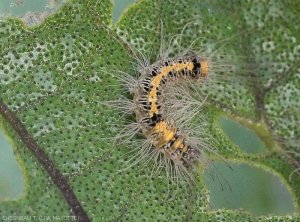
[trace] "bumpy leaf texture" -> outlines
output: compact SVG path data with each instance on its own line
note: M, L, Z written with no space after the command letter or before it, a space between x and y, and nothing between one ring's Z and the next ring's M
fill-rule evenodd
M115 123L121 122L119 113L109 107L102 105L102 101L117 99L123 91L119 81L112 74L117 70L134 73L135 66L131 63L131 52L124 40L130 43L148 56L152 50L151 62L154 62L162 40L167 44L173 36L182 32L181 47L189 47L195 39L194 48L203 48L208 53L216 53L232 56L231 61L240 71L228 76L229 80L203 89L204 94L209 93L209 100L203 110L210 125L206 130L220 143L219 152L227 158L239 158L267 166L280 174L288 181L290 173L298 167L297 157L284 151L297 151L300 134L299 128L300 92L300 49L299 38L300 34L299 1L287 1L283 4L278 1L226 1L166 0L141 0L128 9L114 27L111 23L111 12L112 6L109 0L98 0L83 1L75 0L67 3L57 13L50 17L40 26L32 28L25 27L19 20L11 19L0 22L0 98L24 125L29 134L33 138L59 171L66 176L73 191L89 218L95 221L114 221L119 219L126 221L181 221L185 220L198 221L216 220L237 221L255 220L254 216L241 211L229 211L207 212L207 199L204 192L195 188L196 197L191 200L184 189L169 184L163 173L154 178L150 178L151 168L140 169L137 165L128 170L117 172L128 158L128 148L120 146L112 150L112 140L102 140L115 136L121 126ZM17 200L1 202L0 215L70 215L71 207L59 188L41 164L39 153L31 152L8 122L2 117L1 126L13 141L16 155L22 167L26 183L23 196ZM266 123L273 136L273 140L281 143L281 148L262 156L256 156L244 154L229 142L220 131L216 123L216 118L221 110L256 121ZM289 184L295 195L298 204L300 196L300 177L295 175ZM298 219L299 214L292 217L282 217L285 221ZM174 190L178 191L172 200L168 200ZM281 217L268 217L268 220L276 220Z

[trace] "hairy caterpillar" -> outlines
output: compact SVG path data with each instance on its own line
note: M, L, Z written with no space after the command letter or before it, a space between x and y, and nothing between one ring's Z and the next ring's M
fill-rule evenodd
M168 118L168 104L166 96L166 92L171 85L182 82L198 81L200 79L204 79L208 74L208 66L207 61L196 55L187 56L177 57L170 59L158 61L151 65L140 71L141 75L134 88L133 103L135 108L134 110L139 128L146 139L154 148L150 153L154 159L158 159L158 156L162 154L164 159L163 162L167 162L172 161L174 165L174 175L180 175L187 173L186 168L192 166L199 161L203 152L197 145L197 142L193 142L187 137L187 133L182 131L180 127L176 125L175 120Z
M204 56L203 51L192 52L191 48L186 49L178 53L174 56L170 56L171 49L164 50L162 43L160 51L164 51L156 62L152 63L138 50L131 45L127 43L133 54L133 58L138 65L138 77L126 72L118 71L114 76L121 80L132 97L132 98L121 96L117 100L111 101L105 103L120 110L127 115L134 115L135 120L125 126L115 138L114 146L122 144L126 147L133 153L132 157L128 160L129 164L126 169L140 163L144 168L150 161L154 162L152 172L152 176L164 169L168 179L177 184L181 181L185 181L189 182L195 180L195 173L199 172L199 166L205 166L211 163L206 151L214 153L218 155L214 148L210 143L211 137L202 128L201 123L195 124L195 116L204 122L202 115L200 113L201 108L206 98L200 91L202 86L209 85L211 79L215 71L228 69L228 65L224 63L222 64L213 57L214 53L209 56ZM173 38L179 38L178 42L180 42L181 34Z

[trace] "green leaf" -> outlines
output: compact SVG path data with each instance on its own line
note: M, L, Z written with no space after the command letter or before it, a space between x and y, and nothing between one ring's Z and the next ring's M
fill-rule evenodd
M122 125L118 123L123 121L115 110L105 106L100 102L117 99L123 91L118 81L107 70L114 74L116 69L128 72L135 68L131 63L131 53L122 37L148 56L151 50L155 54L159 51L162 29L164 42L168 43L173 36L182 32L182 47L189 47L193 41L197 39L193 48L205 49L205 53L210 54L217 50L219 54L231 55L231 61L239 71L229 76L229 80L215 85L221 88L206 86L204 93L210 92L208 104L202 109L210 124L206 129L220 143L219 152L226 157L250 161L266 166L279 173L287 182L291 172L298 167L299 159L284 151L298 151L299 146L292 146L290 141L299 141L299 72L299 19L297 10L300 6L296 1L289 1L284 4L276 1L262 1L258 3L254 1L225 1L165 0L148 0L140 1L127 10L117 24L111 29L111 12L112 6L108 0L99 1L95 0L85 1L74 0L64 5L60 11L46 20L41 26L34 28L24 27L19 21L11 19L0 22L1 43L0 70L0 97L17 116L31 136L43 150L61 173L67 176L74 193L89 217L95 221L108 221L121 220L136 221L169 220L214 221L223 219L227 221L254 220L255 217L245 212L224 210L216 213L206 211L207 204L205 192L195 188L196 197L192 202L183 187L168 186L168 182L162 172L158 177L150 178L151 168L140 169L137 165L128 170L117 172L130 157L126 148L121 146L111 150L112 141L101 139L115 136ZM24 194L19 200L1 202L0 215L26 215L30 216L59 215L70 216L70 207L61 192L41 164L39 154L31 152L3 116L0 125L14 142L14 149L23 170L26 182ZM231 144L218 128L216 120L222 111L266 124L273 141L285 141L281 148L262 156L246 155ZM300 196L300 178L296 174L289 184L295 194L298 204ZM178 191L172 200L167 200L174 190ZM283 220L297 220L298 215ZM155 61L156 55L151 55L151 62ZM246 77L240 82L236 76ZM269 220L276 220L280 217L272 216ZM182 28L191 21L185 29Z

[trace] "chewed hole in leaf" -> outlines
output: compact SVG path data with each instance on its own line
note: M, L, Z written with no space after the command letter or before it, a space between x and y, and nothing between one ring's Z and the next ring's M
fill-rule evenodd
M208 179L209 170L204 171L204 181L205 185L210 192L210 202L211 210L224 209L242 209L256 216L269 215L282 215L293 214L296 210L294 203L294 194L291 193L290 189L281 177L256 166L245 163L229 162L232 170L223 162L215 162L214 164L230 185L231 190L224 186L221 188L219 184L214 181Z
M226 117L222 116L219 120L220 126L228 138L238 147L243 151L247 153L258 154L268 153L268 149L266 146L265 142L261 140L259 136L256 133L256 132L237 122Z
M24 188L24 180L22 174L21 169L13 153L13 149L10 143L5 137L2 131L0 129L0 161L1 165L0 170L0 202L3 200L15 199L21 196L23 192Z

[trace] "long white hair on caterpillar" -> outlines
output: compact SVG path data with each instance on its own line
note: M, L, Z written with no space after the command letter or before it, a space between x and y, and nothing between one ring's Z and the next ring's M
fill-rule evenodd
M236 72L236 67L227 62L224 56L220 56L218 52L224 45L207 56L204 49L196 50L194 44L197 40L193 41L189 47L175 51L173 43L180 46L184 30L193 23L188 23L179 34L172 37L169 44L165 48L163 35L161 33L161 46L156 60L153 64L143 52L127 42L123 43L119 40L120 44L124 44L130 50L131 63L134 67L134 74L118 70L113 70L113 76L120 81L120 96L117 100L103 102L109 106L122 112L119 125L125 115L132 116L130 122L123 120L124 126L114 138L113 147L122 145L129 149L126 155L130 156L127 161L127 165L122 171L140 163L140 167L147 167L152 161L151 178L164 170L167 179L179 186L181 182L188 183L190 188L197 183L196 178L200 170L208 166L213 167L209 155L212 154L226 161L217 151L213 144L214 138L201 126L207 124L204 117L201 113L201 108L209 95L202 92L203 86L213 89L218 79L218 72ZM130 94L131 98L122 95L125 91Z

